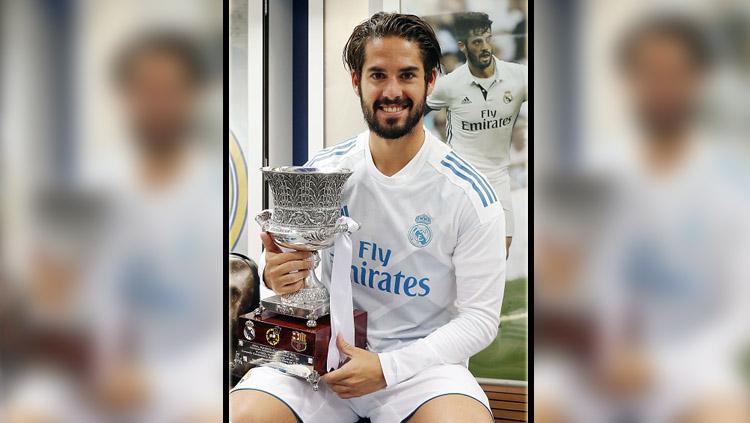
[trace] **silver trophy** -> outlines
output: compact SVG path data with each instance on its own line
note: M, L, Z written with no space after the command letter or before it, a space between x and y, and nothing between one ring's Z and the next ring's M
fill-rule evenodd
M355 223L337 223L341 215L341 197L344 184L353 172L348 169L287 166L285 167L265 167L261 169L265 178L269 183L274 199L274 210L263 210L255 219L263 231L269 233L279 246L298 251L311 251L315 267L305 279L303 288L291 294L277 295L261 300L260 312L266 309L282 315L306 319L308 328L317 326L317 319L330 313L328 290L318 279L314 271L320 261L318 251L333 246L336 235L343 232L355 232L359 226Z

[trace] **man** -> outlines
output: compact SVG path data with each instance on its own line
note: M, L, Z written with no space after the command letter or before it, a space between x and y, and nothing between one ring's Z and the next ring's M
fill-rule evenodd
M338 339L339 349L351 359L340 368L323 376L320 390L314 393L307 383L264 367L252 369L229 396L231 421L293 422L295 416L303 421L350 422L366 416L374 422L492 421L487 398L466 366L469 357L486 347L497 335L505 274L504 251L486 247L503 241L504 221L502 209L485 177L422 127L425 97L433 90L441 50L429 25L414 15L378 13L355 28L343 53L369 129L358 136L316 154L308 165L354 169L341 196L347 213L362 226L353 236L352 284L354 307L368 312L368 350L356 348ZM304 252L282 253L265 233L262 237L266 248L262 271L264 284L278 294L298 291L312 266ZM330 252L322 256L323 283L329 284L332 259Z
M590 257L591 263L579 273L587 275L575 291L587 293L574 308L587 311L600 343L592 348L594 359L586 356L584 368L557 361L543 380L556 380L540 390L550 403L536 403L548 414L566 415L570 421L625 421L750 422L747 384L738 359L748 344L748 332L750 287L747 283L748 231L745 172L721 147L721 137L707 132L704 104L712 62L712 48L700 24L688 17L664 15L641 20L624 37L619 51L620 69L637 129L605 144L607 151L588 158L599 176L602 164L607 167L607 202L584 201L607 213L596 220L597 237L588 236L585 241L592 251L577 255ZM571 380L564 375L576 375L582 380Z
M221 359L222 285L215 279L221 268L221 205L205 199L220 198L221 173L215 168L219 158L206 155L195 131L198 111L209 76L199 46L180 32L156 32L143 34L128 44L115 61L114 79L129 128L135 155L128 177L118 189L103 249L96 258L96 269L91 278L97 291L91 297L100 343L100 399L112 411L128 410L139 415L138 421L170 421L188 419L214 418L220 413ZM181 392L188 374L200 387L188 393L189 399Z
M467 58L467 62L449 74L439 79L434 90L427 100L428 111L447 108L447 142L453 149L487 176L505 212L506 230L505 251L509 250L514 230L513 210L510 189L509 162L512 131L523 102L527 101L527 66L502 61L493 56L491 41L492 33L491 28L492 22L485 13L471 12L456 16L455 22L459 48Z

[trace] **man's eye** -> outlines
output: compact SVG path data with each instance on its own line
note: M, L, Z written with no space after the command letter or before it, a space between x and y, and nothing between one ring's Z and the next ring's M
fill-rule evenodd
M405 73L401 75L402 77L402 79L408 80L413 79L416 75L413 73Z
M371 74L371 77L376 80L380 80L385 78L385 75L382 73L375 73Z

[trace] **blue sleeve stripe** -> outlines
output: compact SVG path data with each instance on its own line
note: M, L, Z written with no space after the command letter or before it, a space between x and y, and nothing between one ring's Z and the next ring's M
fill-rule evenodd
M308 163L308 165L312 165L315 161L341 154L334 154L342 151L347 152L356 145L357 138L355 137L340 144L334 147L327 149L322 150L315 155Z
M344 150L335 152L326 156L327 157L323 157L313 160L310 164L311 167L315 162L321 160L335 156L339 156L343 155L347 153L355 147L355 145L353 145L348 148Z
M484 207L487 207L488 205L484 195L477 186L474 180L471 179L462 173L460 172L449 163L442 159L441 164L450 169L455 175L464 180L470 183L474 190L476 191L480 198Z
M339 151L349 146L351 140L347 140L339 145L319 151L311 160L309 160L308 164L312 164L322 158L331 156L335 152Z
M452 161L460 168L471 175L482 187L487 196L491 203L498 201L494 191L486 180L470 165L458 156L453 152L450 152L446 157L447 159Z
M317 160L323 156L329 154L333 152L338 151L349 146L351 142L356 141L354 137L353 139L349 139L335 146L323 149L316 153L314 157L308 162L311 163Z

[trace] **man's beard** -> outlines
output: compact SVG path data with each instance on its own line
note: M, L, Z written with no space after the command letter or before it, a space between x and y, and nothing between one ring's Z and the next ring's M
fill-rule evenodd
M386 139L398 139L410 133L415 126L419 123L423 115L426 101L426 84L425 87L425 95L420 103L414 104L411 100L407 98L390 101L377 100L373 103L372 108L368 107L364 102L360 87L360 102L364 117L368 125L369 129L380 137ZM381 125L376 116L376 111L383 105L402 105L409 110L406 121L402 126L396 126L397 118L386 118L386 125Z
M469 61L473 66L479 69L484 69L488 67L492 64L493 60L489 60L487 63L483 63L478 55L473 54L467 50L467 54L466 54ZM490 58L492 57L490 52Z

